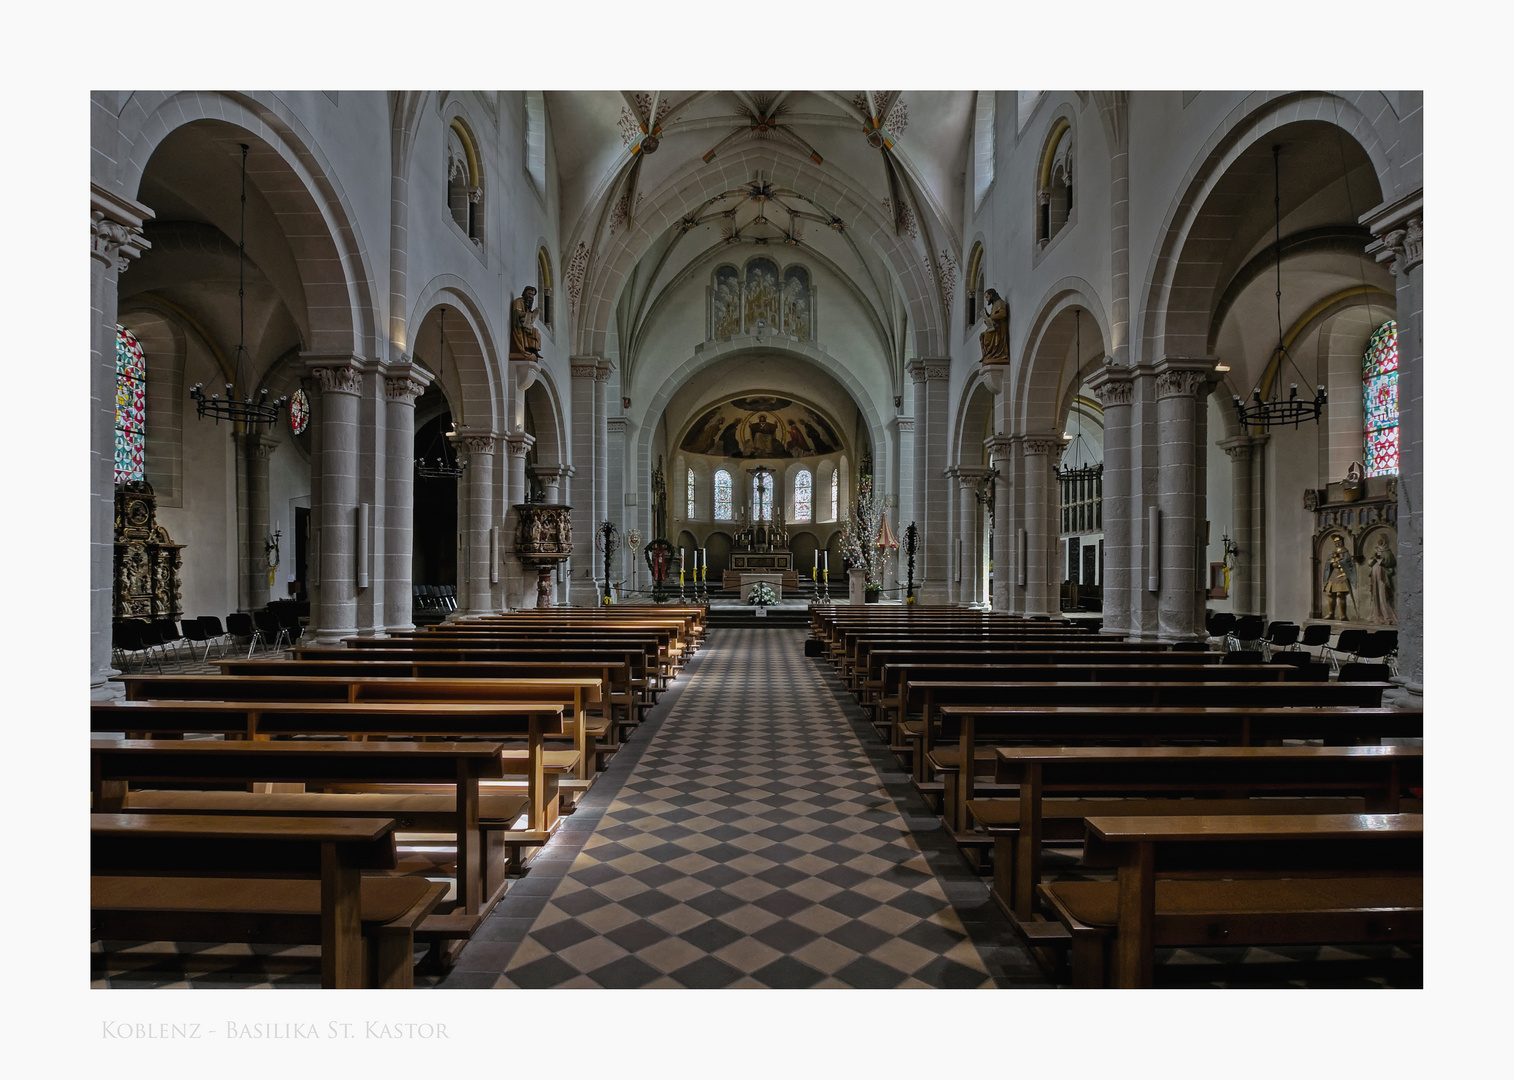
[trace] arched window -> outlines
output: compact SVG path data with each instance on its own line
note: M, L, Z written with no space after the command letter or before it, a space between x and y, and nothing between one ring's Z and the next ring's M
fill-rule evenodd
M839 470L832 472L830 492L830 517L832 521L839 520L839 507L840 477Z
M1397 398L1398 352L1395 320L1388 320L1372 335L1365 354L1363 367L1365 428L1364 435L1366 472L1368 476L1397 475L1399 458L1398 404Z
M692 520L696 518L696 480L694 470L690 467L686 472L686 504L685 519Z
M1042 248L1065 227L1071 217L1073 202L1073 157L1074 135L1070 122L1064 117L1056 120L1053 124L1044 148L1037 179L1037 243Z
M983 200L994 179L995 167L994 133L996 118L996 99L994 91L978 91L976 95L973 136L974 196L974 210L980 208Z
M537 306L540 322L550 330L554 325L553 310L553 277L550 257L546 247L541 247L538 254Z
M802 469L797 473L794 483L794 522L809 522L813 520L812 497L812 473L807 469Z
M453 117L446 132L446 187L448 210L453 220L476 245L483 245L483 185L480 160L475 141L467 127L459 117Z
M970 332L976 327L983 313L983 304L985 287L983 265L984 248L981 242L976 242L970 252L965 279L964 310L966 328Z
M731 474L722 468L716 472L714 478L714 516L716 520L725 521L733 520L733 512L732 497L733 487Z
M116 376L114 483L145 479L145 419L146 377L145 356L141 345L130 331L118 324L116 344Z
M524 96L526 112L525 151L526 171L540 193L546 193L546 115L543 90L526 90Z
M769 522L773 520L773 489L776 478L770 473L766 474L766 478L759 491L758 474L753 473L752 484L751 503L754 509L754 520L760 522Z

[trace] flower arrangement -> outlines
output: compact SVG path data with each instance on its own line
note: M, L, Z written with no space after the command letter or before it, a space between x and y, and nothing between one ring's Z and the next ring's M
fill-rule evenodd
M879 535L883 525L883 512L874 498L871 475L861 474L858 484L858 496L852 507L852 512L843 534L841 555L848 568L863 568L865 576L866 588L870 591L881 591L885 565L885 547L879 545Z
M778 595L771 584L767 582L758 582L752 588L748 597L747 604L765 606L777 603L779 599Z

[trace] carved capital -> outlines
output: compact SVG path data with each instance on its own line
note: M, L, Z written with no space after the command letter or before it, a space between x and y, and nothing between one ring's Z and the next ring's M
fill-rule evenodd
M1388 263L1390 273L1397 275L1401 270L1406 273L1419 267L1423 260L1422 243L1423 237L1422 218L1416 217L1407 220L1402 228L1393 229L1377 238L1382 247L1377 253L1377 261Z
M314 372L321 393L342 393L356 395L361 394L363 377L361 371L351 366L344 367L315 367Z
M536 441L534 437L524 432L507 434L504 438L507 454L512 460L524 458Z
M1104 409L1119 406L1130 406L1133 402L1133 385L1128 379L1120 379L1105 382L1097 386L1093 391Z
M997 468L1011 456L1013 441L1012 437L1002 434L996 434L984 440L984 446L988 451L995 468Z
M1025 436L1022 440L1022 452L1027 455L1054 455L1059 458L1064 444L1064 439L1041 436Z
M425 388L424 384L408 377L392 377L384 379L384 385L386 398L389 402L413 405L416 399L423 393Z
M576 379L597 380L599 376L599 369L597 364L585 364L575 363L570 365L570 377Z
M477 204L481 203L483 192L481 187L476 186L467 189L467 198L470 203Z
M907 417L895 417L892 422L897 428L901 435L912 434L915 428L915 419Z
M1190 369L1179 368L1160 371L1156 376L1155 383L1157 399L1190 396L1196 396L1206 391L1209 381L1206 372Z
M948 367L944 364L928 364L925 369L925 378L928 380L944 380L949 378L950 372Z
M492 454L495 448L496 438L492 435L486 435L479 434L458 436L457 440L473 455L485 455Z
M153 217L153 213L144 206L123 198L96 184L91 184L91 256L118 273L125 270L130 260L138 257L152 246L144 237L142 229L145 222Z

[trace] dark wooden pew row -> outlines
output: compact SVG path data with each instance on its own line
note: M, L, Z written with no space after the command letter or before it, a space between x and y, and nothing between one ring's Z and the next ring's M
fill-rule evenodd
M501 743L484 741L355 743L335 740L253 741L193 740L91 740L91 807L96 813L229 814L282 817L376 817L398 821L400 829L445 830L455 835L457 908L451 915L429 915L416 931L435 940L468 938L504 892L502 866L493 867L499 886L487 889L480 783L507 776ZM215 790L223 787L252 784L373 787L398 784L398 793L361 794L317 792ZM405 789L416 785L442 793L422 796Z
M244 739L235 743L202 739L177 741L183 747L259 746L266 757L255 759L259 768L285 767L295 770L317 763L336 762L350 769L369 758L340 758L340 747L350 747L359 755L370 747L391 756L374 761L394 761L423 771L382 776L271 776L249 779L269 783L325 783L349 785L410 785L414 790L379 791L372 800L346 799L345 803L412 820L421 811L450 814L457 845L459 896L464 914L475 914L483 902L484 867L478 862L480 820L478 780L524 777L524 792L509 786L496 792L483 826L501 885L489 899L491 904L503 893L503 854L508 848L518 868L521 848L544 845L558 826L558 774L573 770L569 760L549 766L542 734L563 730L562 708L520 703L271 703L208 701L104 701L91 703L91 731L99 732L180 734L217 733ZM406 749L432 746L421 739L488 739L497 772L470 778L439 774L429 762L414 767L403 756ZM266 800L267 807L297 806L301 814L325 805L341 812L344 801L329 793L275 792L282 800ZM150 805L138 798L137 809L195 809L205 804L191 799L161 797ZM112 787L95 806L101 810L121 809L124 790ZM293 766L273 754L281 748L297 754L303 747L322 757L297 760ZM408 797L435 793L452 801L451 807ZM270 736L331 736L333 741L266 739ZM498 739L526 739L525 751L509 750ZM351 736L386 736L391 742L351 742ZM423 785L455 785L457 790L427 792ZM515 827L523 812L527 816L526 828Z
M302 673L270 678L266 675L193 675L161 674L122 675L115 678L125 686L127 700L224 700L250 702L437 702L454 701L535 703L563 708L566 731L578 756L574 780L563 780L564 790L583 791L595 775L599 753L613 750L613 729L604 710L589 711L587 706L604 704L602 677L493 679L443 679L396 677L341 676L307 669Z
M321 676L368 679L381 678L420 678L514 680L524 678L590 678L609 688L607 701L603 697L599 705L622 733L636 725L641 711L649 705L633 678L635 665L622 654L609 654L600 659L588 658L571 660L551 659L557 654L549 651L529 658L492 661L449 661L407 655L403 660L378 660L343 649L328 649L305 660L273 659L230 659L210 661L225 676L251 676L279 679L306 676ZM320 662L318 670L310 665Z
M979 720L996 706L1102 706L1109 713L1140 707L1182 706L1199 707L1236 706L1248 708L1332 706L1354 708L1380 708L1382 694L1391 683L1327 683L1281 680L1262 682L1165 682L1156 680L1140 682L976 682L920 680L900 688L907 701L920 700L921 718L917 727L907 728L906 737L915 736L918 746L913 752L914 775L921 785L928 780L929 757L940 738L940 710L949 705L974 706ZM1154 736L1152 741L1171 741ZM991 768L991 755L985 755Z
M1041 884L1039 894L1071 933L1073 984L1080 987L1150 988L1156 948L1208 945L1350 944L1423 941L1423 816L1414 814L1364 815L1091 816L1085 819L1084 865L1116 870L1116 880Z
M1012 798L974 798L970 781L962 793L967 814L992 839L994 855L993 899L1019 926L1036 920L1035 889L1042 881L1042 849L1046 842L1081 840L1084 818L1090 814L1146 815L1253 813L1397 813L1423 782L1423 753L1420 747L1382 746L1226 746L1001 746L996 749L996 782L1014 790ZM1297 717L1244 717L1259 723L1292 723Z
M447 887L421 878L364 874L397 866L393 820L381 817L339 818L94 814L91 820L91 940L165 940L319 945L323 989L413 988L415 931L439 903Z
M1025 663L1057 663L1062 655L1070 653L1088 656L1077 661L1093 663L1112 661L1121 654L1131 654L1121 663L1220 663L1224 654L1216 652L1177 652L1163 647L1114 639L1056 639L988 636L939 639L880 638L859 640L854 660L849 672L853 691L862 693L875 692L884 664L918 659L924 662L949 662L955 660L987 662L1009 654L1029 654L1006 662ZM1180 660L1162 659L1181 656Z
M827 654L843 679L849 679L854 668L858 663L858 653L865 642L888 642L898 645L925 645L932 642L1000 642L1013 643L1035 641L1054 643L1086 643L1119 641L1123 639L1093 634L1085 630L1053 627L1048 624L1025 624L1017 626L993 625L979 627L954 625L931 628L900 627L839 629L830 643Z

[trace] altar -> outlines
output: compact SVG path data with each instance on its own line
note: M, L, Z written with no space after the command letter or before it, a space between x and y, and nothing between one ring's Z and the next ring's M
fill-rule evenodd
M782 601L785 578L794 576L780 573L741 573L739 579L740 599L743 604L749 603L751 590L759 583L768 583L777 594L778 599ZM798 588L796 578L791 588Z

